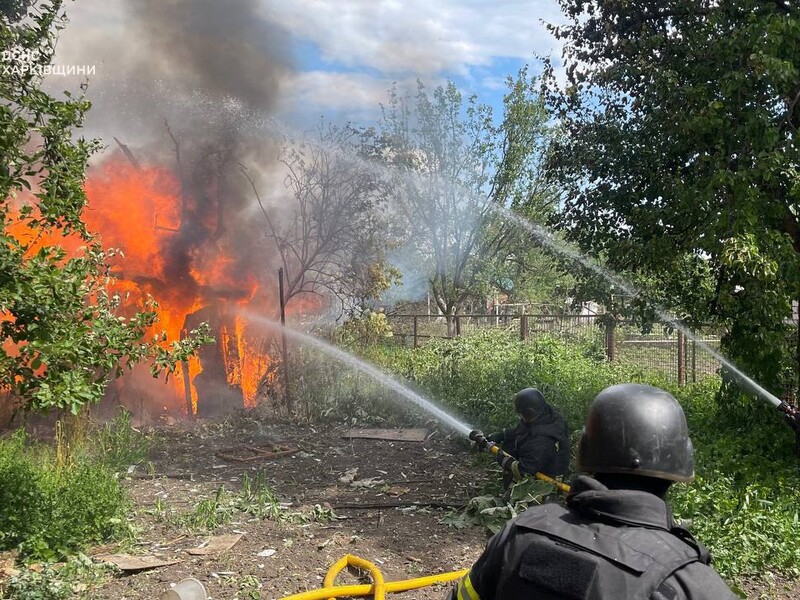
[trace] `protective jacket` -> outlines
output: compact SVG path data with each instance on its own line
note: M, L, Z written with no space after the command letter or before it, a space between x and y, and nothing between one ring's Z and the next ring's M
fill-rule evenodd
M669 507L661 498L647 492L631 490L610 490L594 479L583 476L576 479L565 508L557 504L546 504L531 508L506 524L505 528L491 539L482 555L451 594L451 600L515 600L529 598L548 600L600 600L604 599L679 600L733 600L737 598L711 567L709 553L686 530L675 527Z
M545 412L532 423L521 422L515 427L503 431L501 435L495 437L501 444L502 449L518 461L520 474L531 474L539 472L552 477L562 476L568 472L570 457L570 444L567 424L559 412L548 406ZM508 473L504 479L504 485L510 485L512 477Z

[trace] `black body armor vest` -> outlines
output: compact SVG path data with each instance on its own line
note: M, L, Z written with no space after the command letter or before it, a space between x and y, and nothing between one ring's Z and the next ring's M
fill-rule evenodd
M656 599L672 600L678 593L664 581L677 570L692 562L709 563L709 556L702 545L695 541L687 531L677 528L670 531L658 528L629 527L586 520L557 504L549 504L524 513L515 523L515 531L504 551L504 569L506 576L500 584L499 597L509 598L553 600Z

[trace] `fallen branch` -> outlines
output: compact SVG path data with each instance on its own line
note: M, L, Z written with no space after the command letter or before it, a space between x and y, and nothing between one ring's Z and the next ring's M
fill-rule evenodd
M414 501L412 502L397 502L375 503L351 503L332 505L332 509L351 509L355 510L362 509L376 509L389 508L412 507L447 508L465 508L468 503L447 503L431 501Z
M185 480L193 481L195 475L191 473L134 473L125 474L125 478L136 479L144 479L151 480L164 478L168 479Z

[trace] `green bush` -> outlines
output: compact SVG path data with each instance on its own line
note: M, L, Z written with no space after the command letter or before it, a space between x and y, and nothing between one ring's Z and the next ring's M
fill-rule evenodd
M711 548L716 567L727 577L762 574L766 571L777 571L791 577L800 576L800 547L796 543L800 530L800 476L793 450L793 434L777 412L760 401L743 401L737 398L718 398L719 382L672 390L686 411L696 453L696 479L691 485L674 485L670 497L677 516L691 520L693 533Z
M39 444L30 443L22 431L0 441L0 550L18 548L23 559L50 561L61 559L89 545L128 533L126 513L128 502L112 468L107 463L84 452L75 452L70 461L59 464L52 449Z
M433 340L426 346L415 349L373 347L364 351L367 358L419 388L432 398L457 413L471 425L484 429L494 429L508 426L516 421L511 399L516 392L525 387L538 387L549 401L561 411L573 429L580 429L588 404L601 389L616 382L644 380L644 374L631 368L614 365L598 359L590 344L570 345L546 336L533 341L520 342L515 332L499 330L484 330L449 340Z

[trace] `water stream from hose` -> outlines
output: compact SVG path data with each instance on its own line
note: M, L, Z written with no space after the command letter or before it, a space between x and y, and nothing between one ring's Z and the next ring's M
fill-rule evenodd
M609 272L589 257L579 252L554 236L550 231L541 226L530 221L508 209L500 207L493 207L495 213L525 229L543 244L560 255L575 260L629 295L633 296L639 293L635 287L618 276ZM730 361L696 336L696 334L658 306L653 306L658 316L666 323L683 332L685 336L701 347L727 368L741 386L758 397L774 406L779 407L783 405L782 401L752 379Z
M554 236L551 231L517 214L510 209L490 204L490 210L527 231L543 244L560 255L578 262L632 297L640 293L634 286L617 275L606 270L592 259ZM783 402L747 375L729 360L702 340L692 331L660 307L653 305L657 315L666 323L683 332L686 337L694 342L721 363L744 389L772 405L778 407L786 406ZM391 182L398 178L416 177L414 173L383 165L378 165L351 152L344 152L341 148L325 146L324 150L336 153L338 157L358 163L364 168ZM304 341L317 345L330 354L341 353L337 358L353 364L360 363L359 369L376 377L390 377L378 369L329 344L323 342L312 336L306 336ZM389 378L393 384L403 390L402 395L411 394L415 397L412 401L423 408L431 402L412 392L393 379ZM288 131L276 121L270 120L266 125L284 135L288 135ZM449 424L460 431L467 426L447 414L447 419L454 419L455 423ZM299 332L288 329L292 336L305 336ZM463 190L465 197L475 193L469 190ZM445 185L457 185L452 182L444 182ZM439 407L431 406L446 415ZM367 369L372 369L375 373L370 373Z
M410 389L377 367L345 351L314 336L304 333L287 326L283 330L291 337L300 342L314 347L343 363L366 374L374 380L395 392L429 414L440 422L461 434L467 436L473 428L458 419L437 405L431 400ZM270 328L280 330L281 326L280 322L249 312L244 312L245 318L251 321Z

